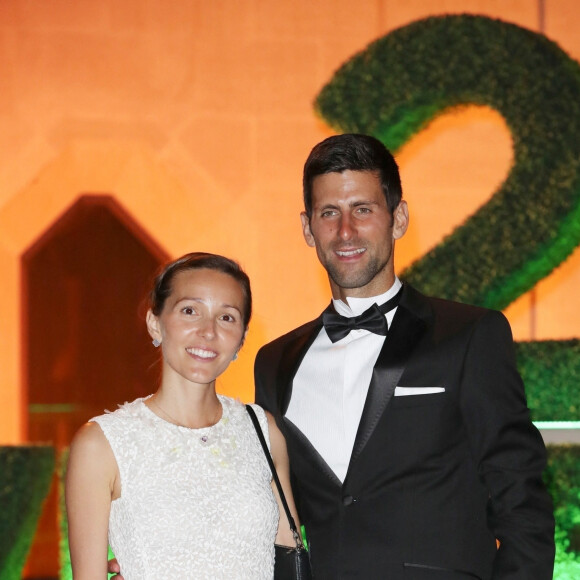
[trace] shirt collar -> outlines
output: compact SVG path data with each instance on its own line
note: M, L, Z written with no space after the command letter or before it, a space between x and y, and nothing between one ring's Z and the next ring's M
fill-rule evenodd
M333 299L333 304L336 311L339 314L346 317L351 317L359 315L375 303L379 306L388 300L398 292L402 285L401 281L396 277L392 287L384 293L377 296L364 298L350 297L347 298L348 304L339 299Z

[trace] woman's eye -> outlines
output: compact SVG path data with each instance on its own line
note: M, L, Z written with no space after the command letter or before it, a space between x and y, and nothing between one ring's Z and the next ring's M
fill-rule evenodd
M186 307L182 309L182 311L184 314L191 315L195 313L195 310L191 307Z
M221 319L227 322L235 322L235 318L231 315L229 314L225 314L221 316Z

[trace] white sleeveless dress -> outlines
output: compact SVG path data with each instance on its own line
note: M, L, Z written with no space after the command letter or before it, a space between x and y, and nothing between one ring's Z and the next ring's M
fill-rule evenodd
M120 471L121 497L112 502L109 523L109 542L119 562L125 580L157 580L161 578L251 580L273 580L274 544L279 515L271 487L271 473L253 426L242 403L218 394L223 410L222 419L214 426L201 429L190 429L172 424L160 418L145 405L142 398L125 404L116 411L90 419L100 425L113 450ZM262 409L254 406L262 428L268 441L267 420Z

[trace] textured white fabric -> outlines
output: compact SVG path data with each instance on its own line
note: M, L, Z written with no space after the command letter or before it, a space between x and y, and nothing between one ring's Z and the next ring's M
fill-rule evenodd
M286 415L306 436L341 481L345 479L374 366L386 337L363 330L355 330L336 343L332 343L323 327L306 354L294 379L291 398ZM385 293L376 297L362 298L348 298L348 305L339 300L333 300L336 311L343 316L350 317L359 315L375 303L381 305L395 295L401 287L401 281L396 277L395 284ZM388 325L392 322L396 309L392 309L386 316Z
M158 578L273 580L274 543L279 515L271 487L271 473L253 426L242 403L219 395L223 410L222 419L212 427L194 430L174 425L157 416L139 399L121 406L118 410L92 419L100 425L112 448L120 471L121 497L112 503L109 524L109 542L120 564L125 580L154 580ZM267 441L268 437L267 420L262 409L254 406Z

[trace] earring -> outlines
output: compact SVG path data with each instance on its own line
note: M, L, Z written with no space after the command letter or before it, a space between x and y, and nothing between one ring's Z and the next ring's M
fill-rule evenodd
M152 340L152 343L155 348L158 348L161 344L161 342L157 339L156 338Z
M233 357L232 360L232 361L236 361L238 357L238 353L236 352Z

